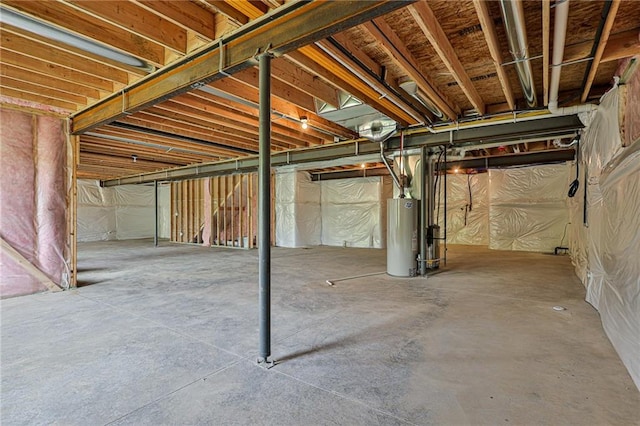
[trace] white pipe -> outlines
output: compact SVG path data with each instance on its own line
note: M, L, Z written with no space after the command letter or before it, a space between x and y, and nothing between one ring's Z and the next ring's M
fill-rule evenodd
M553 43L552 68L548 109L551 114L558 115L572 115L580 113L593 111L597 109L597 105L593 104L585 104L559 108L558 105L558 97L561 69L563 61L569 9L569 0L565 0L556 2L555 11L555 19Z

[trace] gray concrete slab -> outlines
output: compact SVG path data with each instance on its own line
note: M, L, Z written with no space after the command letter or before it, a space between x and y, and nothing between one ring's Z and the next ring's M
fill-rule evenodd
M149 241L81 243L79 263L81 282L91 284L69 292L40 294L0 301L1 387L0 420L2 424L251 424L640 424L640 395L604 334L596 311L584 301L584 289L575 276L568 257L529 253L498 252L476 247L451 246L448 268L429 278L402 279L376 275L328 284L324 280L384 271L384 250L329 248L273 249L273 356L279 363L269 371L257 367L257 252L167 244L155 249ZM555 304L567 307L566 311L553 311Z

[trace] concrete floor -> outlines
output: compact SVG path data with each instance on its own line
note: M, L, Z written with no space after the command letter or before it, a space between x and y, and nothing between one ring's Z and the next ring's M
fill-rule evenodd
M378 275L326 285L325 280L385 270L384 250L329 248L273 249L273 356L279 363L269 371L255 365L257 342L257 251L209 249L164 243L157 249L148 241L81 243L79 262L81 289L2 300L1 304L1 424L6 425L54 423L76 425L122 424L381 425L428 424L544 424L617 425L640 424L640 395L600 327L598 313L583 301L585 290L574 275L568 257L528 253L490 251L485 248L450 246L448 269L430 278L401 279ZM558 304L568 309L560 312L551 309Z

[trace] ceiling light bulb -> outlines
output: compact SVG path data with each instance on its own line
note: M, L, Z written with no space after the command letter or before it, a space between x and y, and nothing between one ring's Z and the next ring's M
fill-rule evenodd
M362 162L361 167L363 170L366 166L366 164L364 163L363 164Z
M458 168L454 168L453 172L455 173L459 173L459 169Z
M308 121L307 117L301 117L300 120L302 129L307 129L308 127Z

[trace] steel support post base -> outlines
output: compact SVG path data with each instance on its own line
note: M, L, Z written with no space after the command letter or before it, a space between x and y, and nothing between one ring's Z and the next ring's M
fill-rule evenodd
M276 361L268 358L258 358L257 361L258 366L260 366L266 369L269 369L275 366L276 365Z

